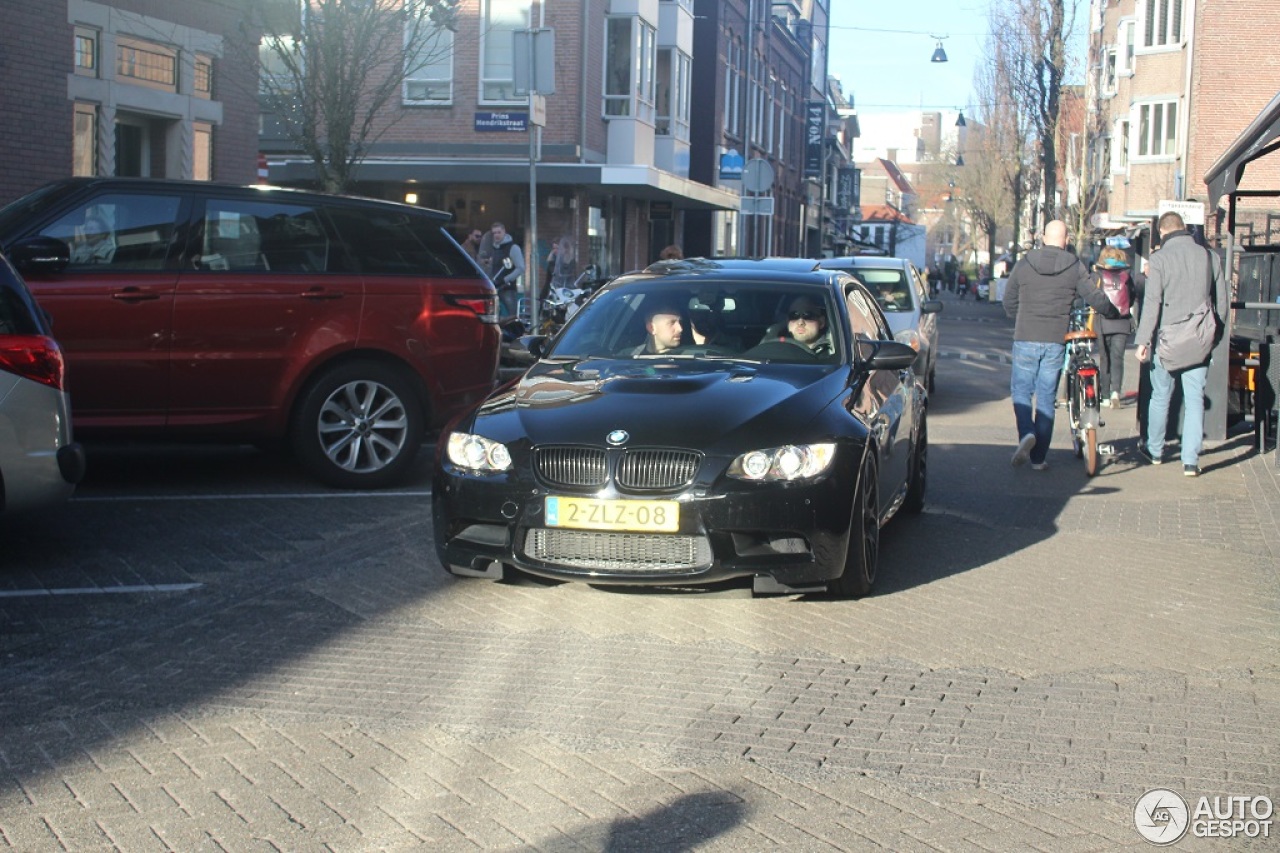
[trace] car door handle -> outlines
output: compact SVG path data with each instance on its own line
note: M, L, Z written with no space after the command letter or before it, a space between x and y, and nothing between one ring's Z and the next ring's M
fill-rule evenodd
M115 292L111 294L111 299L127 302L139 302L159 299L158 293L144 291L136 287L126 287L121 290Z
M345 294L341 291L327 290L321 287L314 287L301 294L302 298L312 300L331 300L343 298Z

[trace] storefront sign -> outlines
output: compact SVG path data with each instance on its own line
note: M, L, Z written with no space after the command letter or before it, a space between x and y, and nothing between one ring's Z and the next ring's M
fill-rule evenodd
M822 101L809 101L806 106L805 132L806 136L804 171L804 178L817 178L822 176L823 154L823 146L825 130L826 104Z

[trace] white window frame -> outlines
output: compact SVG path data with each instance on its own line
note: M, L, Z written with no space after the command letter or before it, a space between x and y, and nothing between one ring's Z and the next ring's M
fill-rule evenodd
M404 60L406 67L406 76L402 84L402 104L413 106L448 106L453 104L454 62L454 33L446 27L424 20L416 26L406 26L404 37ZM406 9L406 14L426 14L420 2L414 2ZM420 44L415 45L410 42L415 33L420 36ZM425 50L426 57L421 56Z
M1118 70L1118 48L1114 45L1106 45L1101 52L1101 66L1099 70L1099 90L1101 97L1107 98L1114 97L1117 92Z
M1131 17L1120 20L1117 27L1116 48L1117 53L1116 64L1116 71L1119 76L1132 76L1135 72L1136 20Z
M1129 163L1130 125L1130 119L1126 116L1115 120L1111 135L1112 143L1110 170L1112 174L1122 174L1127 173Z
M1129 154L1130 162L1167 162L1175 160L1178 141L1178 97L1165 97L1135 102L1131 109L1130 125L1132 137Z
M509 105L528 103L526 97L515 96L513 31L529 28L529 3L522 0L483 0L480 13L479 103Z
M605 44L604 81L602 107L602 117L607 120L618 118L633 118L652 123L656 120L657 29L652 23L634 14L622 15L608 15L605 19ZM626 79L610 79L611 72L626 68ZM614 28L627 24L625 35L621 40L613 33ZM618 57L617 50L626 50L626 57Z
M1180 49L1185 32L1184 19L1187 8L1194 0L1189 3L1184 0L1144 0L1140 8L1140 26L1137 32L1138 52L1158 52Z

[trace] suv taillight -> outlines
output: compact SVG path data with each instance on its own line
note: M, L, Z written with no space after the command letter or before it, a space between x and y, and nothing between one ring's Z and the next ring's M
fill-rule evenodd
M466 308L475 313L482 322L493 324L498 323L498 297L494 296L450 295L445 298L451 304Z
M64 386L65 366L60 348L52 338L36 335L17 335L13 336L0 336L0 369L61 390Z

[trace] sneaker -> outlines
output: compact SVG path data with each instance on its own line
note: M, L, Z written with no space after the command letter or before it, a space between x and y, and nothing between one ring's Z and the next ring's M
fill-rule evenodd
M1184 464L1183 469L1183 474L1187 477L1198 477L1201 472L1197 465L1189 464Z
M1163 460L1161 458L1152 456L1148 448L1144 445L1139 445L1138 449L1138 453L1141 458L1148 463L1154 465L1161 465Z
M1120 396L1118 392L1112 392L1110 396L1110 408L1121 408L1121 400Z
M1036 443L1034 434L1028 434L1021 437L1020 441L1011 459L1011 466L1018 467L1026 463L1029 459L1030 454Z
M1099 403L1100 408L1111 408L1114 404L1112 400L1108 398L1103 398Z
M1031 463L1029 467L1033 470L1038 471L1043 471L1049 468L1047 462L1042 462L1038 463Z

